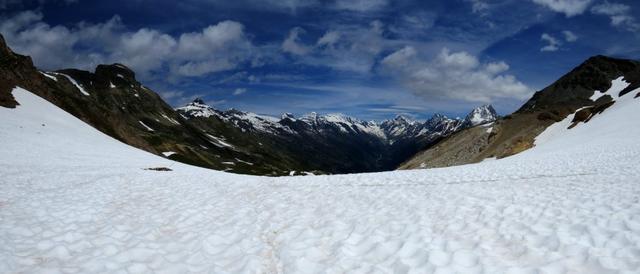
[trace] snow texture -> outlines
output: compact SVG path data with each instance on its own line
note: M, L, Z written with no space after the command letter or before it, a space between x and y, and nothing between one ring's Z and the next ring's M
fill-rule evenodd
M640 122L637 118L639 100L625 99L588 122L568 131L562 121L546 131L533 149L505 159L449 168L364 174L273 178L237 175L187 166L128 146L103 134L44 100L18 87L12 93L20 104L14 109L0 108L0 259L1 272L18 273L140 273L147 272L172 273L640 273L640 175L636 160L640 158ZM173 171L161 172L144 169L152 167L170 167Z

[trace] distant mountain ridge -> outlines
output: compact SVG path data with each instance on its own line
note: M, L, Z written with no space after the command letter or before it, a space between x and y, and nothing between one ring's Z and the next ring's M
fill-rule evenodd
M182 107L175 108L185 118L208 118L214 116L222 120L230 122L245 130L253 130L272 133L286 132L293 133L296 128L295 124L304 123L306 127L321 130L327 126L332 126L345 133L367 133L393 143L395 140L413 138L429 134L438 134L443 136L465 127L470 127L494 121L499 117L491 105L483 105L473 110L463 119L456 118L452 119L440 114L435 114L429 119L423 122L413 120L400 115L393 119L388 119L378 123L374 121L365 121L338 113L321 115L314 112L296 118L292 113L285 113L279 118L231 109L223 111L206 104L202 99L198 98L192 102Z
M451 119L438 113L425 122L414 121L402 116L380 122L365 121L339 114L320 115L312 113L298 117L286 112L279 118L231 109L225 111L216 109L198 98L194 101L176 110L180 115L204 131L211 132L227 132L233 129L242 133L225 139L228 144L243 147L251 146L251 140L260 140L261 147L277 147L278 154L287 156L303 166L302 170L309 172L343 173L392 170L403 161L442 138L465 127L493 121L498 118L492 106L483 106L472 111L466 119Z

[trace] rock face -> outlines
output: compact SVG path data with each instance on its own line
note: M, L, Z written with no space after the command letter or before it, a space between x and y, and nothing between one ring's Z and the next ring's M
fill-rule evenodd
M5 107L12 108L16 107L17 103L11 94L11 90L19 83L23 83L25 88L40 89L46 88L43 82L39 81L32 82L27 80L34 78L39 78L36 70L30 57L16 54L8 47L3 37L0 35L0 106Z
M426 122L416 122L400 116L395 119L379 123L362 121L341 115L323 115L311 114L297 118L289 113L277 118L234 110L221 111L212 108L200 99L176 110L167 104L154 92L138 82L133 71L122 64L98 65L94 72L71 69L50 72L38 71L29 57L15 54L0 39L0 107L16 107L17 103L9 92L16 86L22 87L49 101L99 130L125 143L158 155L198 166L239 173L266 175L289 175L291 171L319 173L347 173L392 170L408 158L439 140L467 126L468 120L450 119L438 114ZM479 114L487 111L473 110Z
M580 109L574 117L572 127L582 122L587 122L595 115L602 112L613 104L612 96L617 97L625 94L640 87L640 62L631 60L625 60L601 56L596 56L590 58L549 86L542 90L537 92L518 110L512 114L498 120L493 124L465 129L454 134L428 149L419 153L415 156L401 165L401 169L440 167L478 162L488 158L503 158L523 151L533 146L536 137L550 125L561 120ZM610 89L615 79L623 79L629 85L624 85L617 94L599 94Z
M583 106L589 105L593 102L589 98L597 91L605 92L611 85L611 81L621 76L632 84L622 91L621 95L640 87L640 62L631 60L618 59L599 55L590 58L552 84L548 87L535 93L532 98L525 103L516 113L532 112L548 110L549 111L557 111L563 114L572 113L577 109Z

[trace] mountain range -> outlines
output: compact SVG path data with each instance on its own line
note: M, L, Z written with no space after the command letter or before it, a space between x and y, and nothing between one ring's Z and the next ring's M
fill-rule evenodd
M11 89L16 86L23 87L47 100L105 133L129 145L178 161L199 166L238 173L264 175L319 174L353 173L392 170L415 154L454 132L481 124L494 121L498 116L492 106L486 105L473 110L465 119L451 119L439 114L424 122L414 121L402 116L381 122L367 122L339 114L320 115L313 113L297 118L290 114L283 114L281 119L232 109L224 111L214 109L199 98L185 106L174 109L156 93L138 82L133 71L122 64L100 65L92 72L73 69L66 69L55 71L40 71L34 66L30 57L14 53L0 38L0 78L3 84L0 88L0 106L15 107L16 103L11 97Z
M106 134L124 143L166 158L198 166L237 173L261 175L336 174L452 166L508 157L533 147L537 136L551 125L571 117L573 127L588 121L614 104L618 98L640 87L640 62L600 56L590 58L549 86L537 92L518 111L503 117L498 116L492 106L486 105L474 109L463 119L436 114L426 121L415 121L402 116L379 122L365 121L339 114L320 115L313 113L298 117L286 112L279 118L235 110L218 110L198 99L184 106L173 109L155 92L140 83L132 70L121 64L99 65L94 72L71 69L52 71L38 71L30 57L14 53L0 35L0 106L12 108L18 105L10 91L17 86L24 88L47 100Z

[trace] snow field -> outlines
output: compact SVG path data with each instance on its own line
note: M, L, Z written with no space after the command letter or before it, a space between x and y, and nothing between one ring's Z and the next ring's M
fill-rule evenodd
M640 156L640 128L637 119L620 119L637 113L635 102L616 105L591 121L569 130L560 122L543 134L534 149L506 159L450 168L366 174L272 178L235 175L187 166L132 148L106 136L29 92L17 88L13 93L20 105L15 109L0 109L0 238L0 269L7 272L54 273L454 273L640 273L640 173L635 162ZM156 173L142 168L169 166L175 171Z

